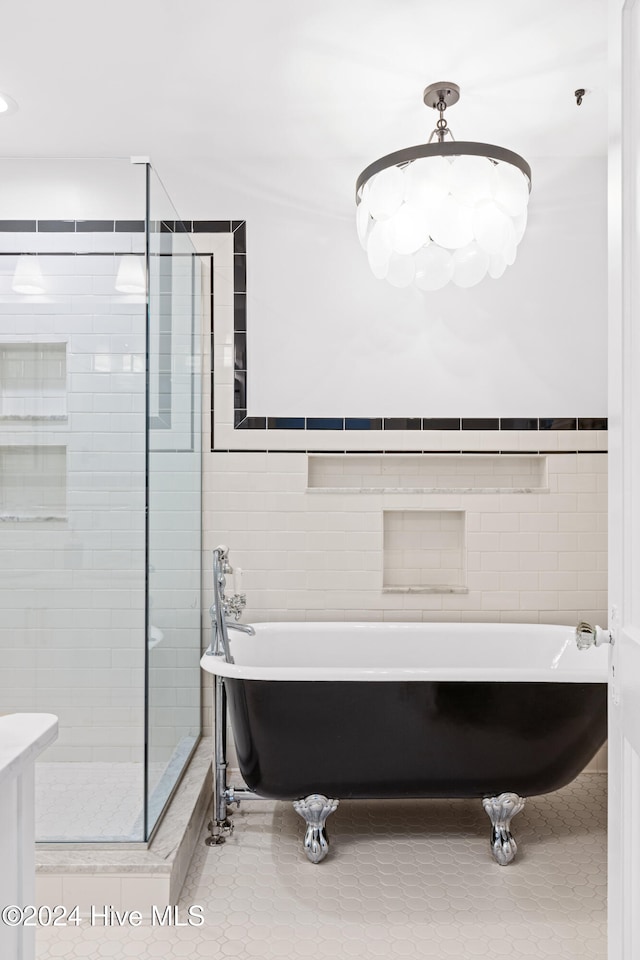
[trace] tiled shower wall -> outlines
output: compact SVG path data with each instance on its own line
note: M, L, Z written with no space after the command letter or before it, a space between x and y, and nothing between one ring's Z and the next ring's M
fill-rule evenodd
M44 710L60 717L61 737L46 755L49 760L140 761L143 738L144 671L144 404L145 310L140 297L113 295L118 259L111 251L131 252L135 238L121 233L114 249L114 234L16 234L0 233L0 250L20 250L31 244L56 255L38 257L46 289L43 295L21 296L11 289L16 256L0 255L0 349L3 373L0 442L2 453L0 512L2 587L0 594L0 711ZM84 255L73 256L75 244Z
M145 242L142 222L134 233L103 221L99 232L73 232L74 221L64 221L65 232L29 228L17 233L0 226L0 568L0 711L47 710L60 716L61 736L47 753L46 760L142 762L144 742L145 666L145 393L146 305L141 294L123 294L115 288L121 254L143 253ZM167 763L183 734L191 742L198 732L193 720L194 691L199 684L199 668L191 651L199 626L196 612L188 629L183 611L197 611L196 531L199 527L199 453L184 436L199 419L199 403L185 411L192 390L191 269L185 258L174 264L169 257L159 262L171 270L171 346L172 430L151 430L149 463L150 551L149 721L152 733L148 747L151 762ZM45 293L32 295L17 294L11 286L20 248L37 252Z

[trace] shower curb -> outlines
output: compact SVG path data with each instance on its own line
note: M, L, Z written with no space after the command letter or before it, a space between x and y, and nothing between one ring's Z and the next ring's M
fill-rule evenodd
M70 910L78 904L81 915L88 915L92 905L102 909L106 904L120 910L137 910L147 914L153 906L176 905L212 798L211 738L203 738L198 745L164 817L148 848L131 844L118 846L97 844L62 848L36 845L36 898L38 904L55 905L60 904Z

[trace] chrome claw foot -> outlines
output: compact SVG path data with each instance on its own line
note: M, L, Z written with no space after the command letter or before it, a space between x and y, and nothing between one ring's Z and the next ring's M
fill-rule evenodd
M232 821L226 819L222 820L210 821L207 826L210 832L209 836L205 838L205 845L209 846L216 845L220 845L225 843L227 838L233 833L234 825Z
M492 826L490 843L492 855L498 864L502 866L507 865L516 857L517 845L510 831L511 819L523 809L525 800L514 793L507 792L495 797L487 797L483 799L483 807L490 819Z
M339 801L327 798L323 795L315 794L293 802L294 809L308 823L303 844L304 850L308 859L313 863L319 863L327 856L329 845L325 829L326 818L337 809Z

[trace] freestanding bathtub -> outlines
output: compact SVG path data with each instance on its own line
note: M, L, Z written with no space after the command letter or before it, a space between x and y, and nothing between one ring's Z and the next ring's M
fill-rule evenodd
M229 633L232 662L205 653L200 664L225 689L240 770L250 792L260 797L290 800L306 821L305 852L316 863L328 852L324 823L341 798L481 798L492 823L491 849L498 864L511 862L517 849L510 831L510 820L523 807L525 797L551 792L569 783L584 767L606 739L607 651L602 647L583 652L577 650L574 628L548 625L399 623L256 623L254 636ZM231 787L226 799L238 799Z

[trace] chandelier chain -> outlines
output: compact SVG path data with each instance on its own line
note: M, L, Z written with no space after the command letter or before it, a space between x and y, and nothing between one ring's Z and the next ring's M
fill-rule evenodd
M436 123L436 127L430 136L429 143L435 135L439 143L443 143L446 135L449 134L453 140L454 139L448 127L447 121L445 118L444 113L447 107L447 104L442 94L435 105L440 115Z

